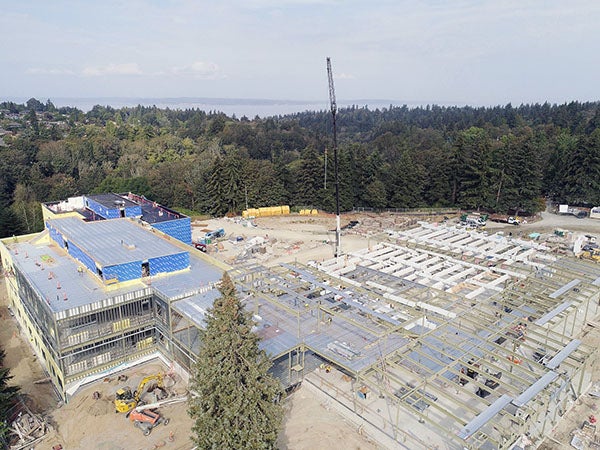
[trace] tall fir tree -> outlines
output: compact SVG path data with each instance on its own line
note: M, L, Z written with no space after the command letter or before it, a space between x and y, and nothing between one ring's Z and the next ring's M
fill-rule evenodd
M490 166L490 142L489 137L483 128L472 127L459 133L452 163L452 167L454 174L453 198L462 208L477 209L488 204L491 194L489 174Z
M311 146L303 150L301 160L296 174L296 181L295 204L298 205L311 207L314 206L322 206L317 204L320 190L322 189L324 172L323 171L324 165L316 150Z
M200 449L271 449L275 447L282 416L282 408L276 401L281 395L280 385L268 372L271 363L264 351L259 350L258 344L259 338L252 330L252 322L237 296L235 287L228 274L224 272L219 289L221 297L215 300L213 307L206 316L206 328L202 336L202 343L192 380L190 384L191 395L188 412L195 422L192 428L192 440Z

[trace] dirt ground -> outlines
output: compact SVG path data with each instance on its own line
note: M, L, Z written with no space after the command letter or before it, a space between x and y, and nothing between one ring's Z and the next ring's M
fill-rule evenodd
M46 412L56 405L56 396L49 383L34 383L37 381L44 380L46 376L41 366L24 336L20 334L16 321L9 312L4 278L0 276L0 324L0 344L5 351L6 356L3 364L9 368L14 384L21 386L22 397L27 406L33 407L40 412Z
M0 343L6 351L5 365L10 368L14 383L21 386L25 401L31 409L48 417L54 429L34 448L49 449L59 443L66 449L134 450L139 449L192 449L188 436L192 421L187 416L185 403L160 408L162 414L171 420L167 426L158 426L147 438L121 414L115 414L113 406L114 393L121 384L114 375L82 388L68 405L60 405L50 383L34 383L45 378L45 374L25 339L20 335L15 320L8 313L4 282L0 277L0 315L3 325L0 329ZM269 266L295 261L305 263L311 260L320 261L333 257L335 241L335 217L330 215L316 216L294 216L260 218L249 221L225 218L193 223L193 238L201 238L207 230L225 228L226 238L209 247L209 255L230 264L255 262ZM295 450L329 448L373 450L379 448L318 400L309 391L302 387L286 400L286 416L278 447L282 449ZM342 216L342 227L352 220L359 220L360 226L342 233L342 252L353 251L374 244L377 236L387 229L412 223L421 218L367 214L358 216ZM499 230L525 236L533 231L551 233L556 227L600 235L600 220L574 218L543 213L540 220L517 227L511 225L490 223L486 228L492 233ZM586 396L579 401L554 431L555 440L549 442L545 449L560 448L569 442L572 431L581 425L581 418L600 410L599 399ZM143 376L168 369L155 362L135 367L124 372L129 378L126 384L134 388ZM586 337L586 344L600 345L599 331L595 330ZM183 394L185 388L175 375L172 390ZM600 367L596 367L595 381L600 380ZM100 392L100 399L94 401L93 392Z
M210 255L231 265L252 261L268 266L273 266L288 262L306 262L310 260L322 260L332 258L334 254L335 240L335 217L326 215L314 216L286 216L257 218L250 221L226 218L213 219L199 223L193 223L193 239L201 239L207 230L224 229L227 238L219 240L217 244L210 245L208 249ZM342 239L342 250L348 252L365 247L365 237L355 232L344 232ZM253 246L263 247L265 252L259 252L249 253L245 258L238 258L245 251ZM347 219L341 223L343 227L351 219Z

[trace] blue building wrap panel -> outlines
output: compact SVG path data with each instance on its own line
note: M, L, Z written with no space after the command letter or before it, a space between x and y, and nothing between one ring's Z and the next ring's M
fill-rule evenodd
M85 203L88 208L93 211L100 216L106 219L112 219L120 217L119 208L108 208L92 199L85 197Z
M110 266L103 267L103 277L106 281L115 279L121 282L142 278L142 261L136 261L132 262Z
M188 268L190 264L190 259L189 252L182 252L182 253L148 259L151 276L163 273L172 272Z
M55 241L61 248L65 248L64 240L62 234L57 230L55 228L48 224L46 224L46 228L48 229L51 239Z
M152 224L154 228L188 245L192 244L191 220L188 216L180 219L170 221L160 222Z
M79 261L87 267L91 271L96 274L96 265L94 260L77 246L71 242L69 242L68 247L68 252L71 256Z
M126 207L125 210L125 217L137 217L142 216L142 210L141 206L137 205L138 206Z
M119 209L108 209L107 212L107 219L115 219L120 217L120 213Z

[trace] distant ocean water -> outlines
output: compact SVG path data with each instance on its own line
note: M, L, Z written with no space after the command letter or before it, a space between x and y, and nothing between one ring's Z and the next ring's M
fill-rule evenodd
M96 98L49 98L56 107L68 106L75 107L85 112L90 111L95 105L110 106L114 108L142 106L155 106L162 109L166 108L183 110L194 108L206 111L222 112L231 117L235 114L236 118L246 117L252 120L256 115L262 118L274 116L291 114L308 111L329 111L330 106L327 100L318 102L287 100L204 98L134 98L112 97L100 97ZM338 109L349 106L366 107L371 110L387 108L391 105L400 106L406 104L410 107L417 107L426 103L413 103L378 99L372 100L362 99L360 100L341 100L337 101ZM7 100L22 104L26 102L28 98L8 98ZM46 98L37 99L45 103Z

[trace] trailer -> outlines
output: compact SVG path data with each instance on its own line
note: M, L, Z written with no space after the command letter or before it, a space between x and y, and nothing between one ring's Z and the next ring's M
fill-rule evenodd
M586 218L589 214L584 210L576 208L570 207L566 204L560 204L558 210L558 214L561 215L572 215L578 218Z
M516 225L520 225L521 221L520 217L497 214L493 214L489 216L489 220L496 222L502 223L506 223Z

